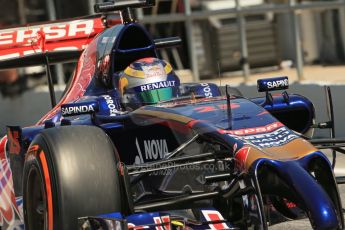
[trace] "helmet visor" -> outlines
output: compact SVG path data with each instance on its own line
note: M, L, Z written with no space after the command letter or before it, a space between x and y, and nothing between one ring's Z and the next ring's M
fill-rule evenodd
M170 100L173 96L172 88L160 88L162 89L158 89L141 92L138 95L139 99L142 103L149 104L154 104L159 102L160 101Z

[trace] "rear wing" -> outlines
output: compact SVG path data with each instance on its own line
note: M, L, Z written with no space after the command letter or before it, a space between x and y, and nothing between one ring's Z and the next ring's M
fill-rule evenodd
M95 15L90 17L61 21L55 21L47 23L8 28L0 30L0 69L23 67L45 64L47 56L50 63L67 62L73 61L77 59L81 53L92 39L106 28L102 15ZM120 17L118 21L120 24Z

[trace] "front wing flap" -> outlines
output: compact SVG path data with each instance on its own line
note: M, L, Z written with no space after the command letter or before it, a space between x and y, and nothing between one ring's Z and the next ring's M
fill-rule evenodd
M176 215L173 210L169 213L157 213L159 212L133 214L124 218L122 217L120 213L110 213L110 214L93 217L82 217L78 219L78 223L79 229L88 230L104 229L111 230L132 230L145 229L160 230L183 229L229 229L234 230L238 228L231 225L217 210L211 209L202 209L200 210L193 210L201 214L198 219L191 219L183 215Z

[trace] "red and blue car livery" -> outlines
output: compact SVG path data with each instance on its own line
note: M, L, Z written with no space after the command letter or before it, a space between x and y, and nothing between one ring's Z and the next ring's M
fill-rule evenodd
M25 44L9 55L0 53L0 68L37 64L47 59L56 62L72 59L77 52L65 47L65 42L69 43L88 32L87 37L82 39L86 46L80 55L71 83L59 103L33 126L24 128L13 126L7 128L7 135L0 141L0 224L3 228L16 226L28 229L121 229L246 229L267 229L268 225L289 219L297 219L307 215L314 229L344 229L344 223L339 193L330 162L308 139L314 126L314 107L306 97L285 92L272 96L269 91L286 89L288 85L287 77L263 79L258 82L259 91L266 92L266 96L249 99L232 92L229 86L225 87L225 95L216 85L203 83L181 84L181 97L152 105L145 105L131 112L121 111L121 100L117 87L108 88L99 83L102 77L123 69L136 60L147 57L157 57L157 48L171 46L170 40L153 40L144 27L131 20L130 7L152 6L152 1L132 1L126 4L110 3L99 4L96 8L103 12L119 9L123 23L112 26L114 19L105 15L91 19L90 23L71 25L37 26L23 33L39 36L35 41L40 48L40 52L27 52L29 39L17 41ZM51 51L50 44L52 38L57 46L64 49ZM69 37L64 42L58 36L63 34ZM2 43L14 43L9 36Z

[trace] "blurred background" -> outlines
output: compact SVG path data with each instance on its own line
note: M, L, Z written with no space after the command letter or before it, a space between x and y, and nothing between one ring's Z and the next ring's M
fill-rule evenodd
M345 136L345 128L340 120L345 116L343 97L345 78L345 0L308 1L298 0L156 0L156 7L137 11L140 22L148 28L155 39L170 36L180 36L183 40L182 47L159 51L159 56L171 62L183 81L197 81L214 82L220 84L229 84L240 89L246 97L258 97L255 84L258 77L288 75L292 84L290 92L295 92L305 95L311 99L315 105L318 121L327 120L322 85L327 84L333 86L336 113L337 133L341 136ZM0 71L0 134L4 134L6 125L28 126L33 124L50 109L50 100L46 83L45 66ZM72 18L93 14L93 4L106 1L88 0L0 0L0 24L2 28L39 22ZM61 95L73 71L74 63L56 65L52 69L57 96ZM320 132L319 136L328 135Z

